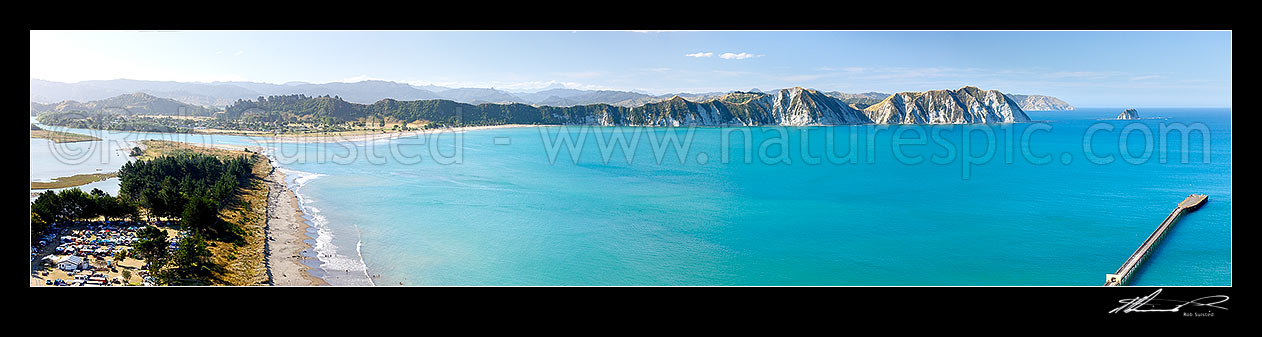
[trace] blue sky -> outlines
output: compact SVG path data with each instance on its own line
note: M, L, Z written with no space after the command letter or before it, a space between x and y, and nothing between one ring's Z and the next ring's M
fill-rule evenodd
M184 31L31 31L31 78L68 82L121 78L194 82L243 81L278 83L297 81L320 83L374 79L455 87L492 87L513 91L528 91L556 84L583 89L633 90L652 94L782 88L796 86L847 92L887 92L951 89L969 85L1011 93L1052 95L1082 107L1231 106L1231 31L1014 32L862 31L701 31Z

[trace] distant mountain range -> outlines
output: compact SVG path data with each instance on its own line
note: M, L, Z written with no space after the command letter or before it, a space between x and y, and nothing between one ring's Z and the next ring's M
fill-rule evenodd
M328 95L341 97L352 102L371 103L384 98L412 100L448 98L434 92L402 83L382 81L366 81L351 83L338 82L322 84L295 82L275 84L248 82L228 82L194 83L165 81L117 80L85 81L74 83L66 83L31 79L31 102L49 103L67 100L80 101L93 101L125 94L143 93L158 97L174 99L189 104L221 108L243 99L256 99L261 96L300 94L315 96Z
M385 99L405 101L442 99L471 104L494 103L520 103L542 106L560 107L599 104L606 104L623 107L637 107L645 104L661 102L677 96L692 101L703 101L719 98L732 92L682 93L654 95L628 91L604 90L583 90L552 86L536 92L512 92L491 88L450 88L430 85L419 86L395 82L370 80L350 83L338 82L319 84L296 82L277 84L250 82L222 82L196 83L167 81L117 80L100 80L69 83L30 79L30 102L46 104L67 101L88 102L141 92L151 96L170 99L188 104L221 109L239 100L255 100L260 97L300 94L315 97L327 95L353 103L370 104ZM1053 97L1034 95L1008 95L1025 110L1072 110L1073 106ZM851 94L832 91L824 94L842 101L853 109L863 109L886 98L889 94L874 92ZM774 94L780 90L772 90L765 93ZM761 92L756 88L750 92Z

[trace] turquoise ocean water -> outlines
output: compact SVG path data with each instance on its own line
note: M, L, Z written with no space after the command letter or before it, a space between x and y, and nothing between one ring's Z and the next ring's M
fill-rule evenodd
M1122 108L1048 112L1028 112L1038 123L967 126L733 128L604 128L554 127L481 130L347 144L267 143L301 196L311 221L319 230L315 237L322 275L335 284L430 285L1099 285L1189 193L1210 194L1210 203L1181 220L1135 278L1133 285L1231 285L1231 121L1229 109L1140 109L1141 121L1110 121ZM1186 143L1175 132L1161 152L1161 124L1209 130L1208 163L1204 162L1202 134L1194 131ZM257 143L245 137L184 137L184 141L241 144ZM638 129L640 142L628 153L618 146L603 146L598 138L633 140ZM32 140L32 171L59 168L37 157ZM106 138L144 139L171 135L116 133ZM573 153L556 136L584 142ZM1086 142L1092 156L1114 158L1108 163L1094 163L1083 148ZM682 147L658 144L673 135ZM1144 160L1145 145L1152 144L1151 156ZM747 134L752 155L745 156ZM1184 143L1190 160L1182 162Z

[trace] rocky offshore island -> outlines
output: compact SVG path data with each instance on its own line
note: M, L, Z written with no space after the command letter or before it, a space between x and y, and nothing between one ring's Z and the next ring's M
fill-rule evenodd
M1136 120L1140 119L1136 110L1134 109L1126 109L1120 114L1115 119L1122 120Z

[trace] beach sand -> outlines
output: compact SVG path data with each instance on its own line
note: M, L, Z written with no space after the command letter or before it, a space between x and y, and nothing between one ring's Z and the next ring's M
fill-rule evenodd
M311 238L306 235L309 226L305 221L297 198L293 191L285 187L285 175L278 170L273 169L271 174L265 180L268 186L267 246L267 263L273 286L306 286L329 285L325 281L312 275L308 271L309 267L303 264L303 252L311 250L312 246L304 241Z

